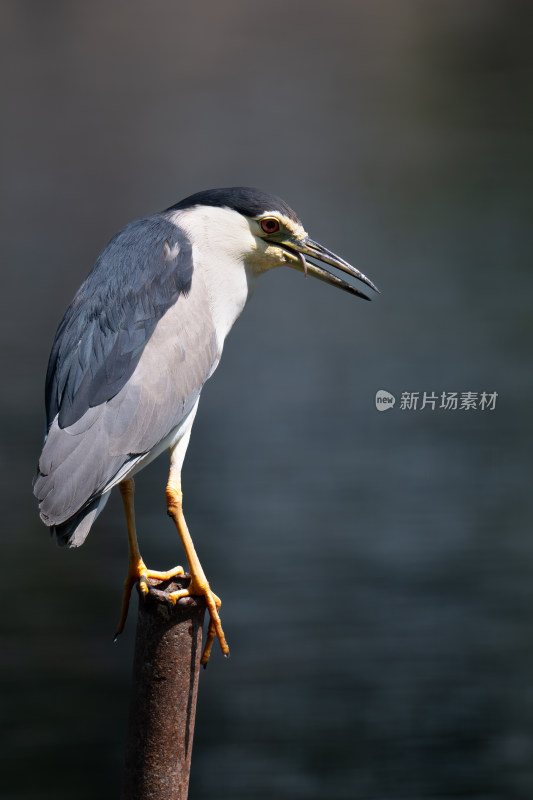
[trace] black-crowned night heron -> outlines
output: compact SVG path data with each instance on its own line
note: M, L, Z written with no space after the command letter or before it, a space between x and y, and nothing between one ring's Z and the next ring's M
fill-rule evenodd
M305 259L311 257L336 268L376 288L360 271L309 238L296 214L282 199L258 190L238 187L199 192L162 212L127 224L108 244L74 298L58 328L52 348L46 379L46 435L34 485L42 521L54 531L59 544L77 548L83 543L114 486L119 485L125 509L129 543L129 565L118 632L124 628L132 586L139 580L141 591L148 592L147 577L166 579L183 572L181 566L164 573L147 570L139 552L134 519L133 476L165 450L170 450L170 472L166 491L167 507L183 543L191 577L189 588L168 595L173 603L185 595L204 595L211 618L201 663L206 664L215 635L225 655L230 654L219 619L220 600L212 592L194 548L182 511L181 471L202 387L218 365L226 336L247 303L259 275L277 266L289 266L365 299L370 299L349 284Z

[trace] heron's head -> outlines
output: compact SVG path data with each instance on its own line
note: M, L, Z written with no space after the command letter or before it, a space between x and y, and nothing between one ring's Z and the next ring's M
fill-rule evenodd
M266 192L246 187L235 187L203 191L189 197L172 207L172 211L194 209L196 218L203 207L205 216L203 228L205 235L215 239L218 249L226 243L228 250L235 250L253 272L260 273L279 266L288 266L367 300L368 296L334 274L308 260L312 259L331 266L361 281L374 290L380 291L366 276L343 259L309 237L296 213L281 199Z

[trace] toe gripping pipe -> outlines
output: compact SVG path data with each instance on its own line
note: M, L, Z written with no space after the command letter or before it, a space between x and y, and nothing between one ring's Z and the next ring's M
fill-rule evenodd
M189 576L185 575L163 582L150 580L150 592L146 595L139 594L139 606L134 659L129 722L126 745L122 800L187 800L202 645L202 629L206 603L202 597L184 597L173 606L165 598L165 592L178 590L188 585Z

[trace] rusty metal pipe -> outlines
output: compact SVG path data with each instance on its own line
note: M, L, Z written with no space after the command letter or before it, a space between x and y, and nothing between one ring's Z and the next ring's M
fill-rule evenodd
M183 597L173 607L165 598L165 592L186 588L190 576L178 576L167 582L151 581L150 593L146 596L140 595L134 659L129 724L127 735L122 800L187 800L188 788L195 719L205 603L202 597Z

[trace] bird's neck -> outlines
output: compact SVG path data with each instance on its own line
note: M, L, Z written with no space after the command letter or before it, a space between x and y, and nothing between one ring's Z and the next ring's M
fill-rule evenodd
M221 345L235 322L242 312L253 291L257 277L243 266L242 262L219 255L214 257L199 252L195 260L195 269L198 265L198 279L203 282L209 301L209 305L217 337Z
M194 213L186 209L175 212L172 221L186 232L193 246L193 269L192 284L200 284L203 297L207 300L219 343L221 348L225 338L242 311L253 290L257 277L252 267L247 265L246 256L255 245L248 225L242 217L229 209L213 208L207 207L201 210L195 208Z

